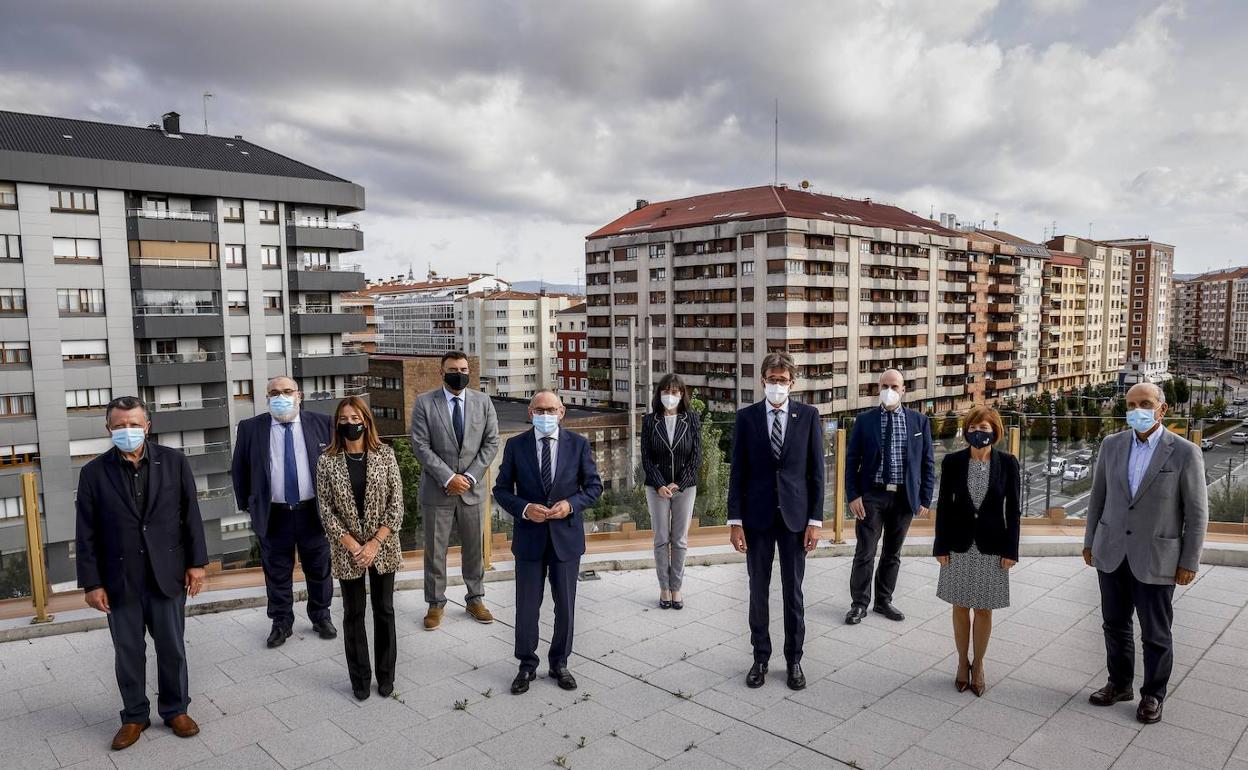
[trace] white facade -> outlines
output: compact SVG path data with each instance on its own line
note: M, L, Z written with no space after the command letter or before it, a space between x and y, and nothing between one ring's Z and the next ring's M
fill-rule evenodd
M582 301L579 297L510 291L473 293L456 299L454 313L457 332L457 348L480 360L481 389L491 395L518 398L530 397L539 389L556 387L558 363L556 351L557 312Z

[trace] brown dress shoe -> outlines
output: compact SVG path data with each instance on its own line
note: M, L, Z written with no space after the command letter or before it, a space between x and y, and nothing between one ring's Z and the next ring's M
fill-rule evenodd
M466 611L473 619L482 624L489 624L494 622L494 617L486 607L483 602L478 600L470 602L466 604Z
M119 751L129 747L137 741L144 730L150 726L150 720L140 723L124 723L115 735L111 745L112 750Z
M1162 701L1158 700L1155 696L1147 695L1142 697L1137 710L1137 720L1142 723L1147 724L1153 724L1162 720L1163 708Z
M437 629L439 627L444 611L443 607L430 605L423 622L425 630L429 631Z
M199 727L195 721L186 714L179 714L170 720L166 720L166 725L171 728L175 735L181 738L188 738L199 734Z

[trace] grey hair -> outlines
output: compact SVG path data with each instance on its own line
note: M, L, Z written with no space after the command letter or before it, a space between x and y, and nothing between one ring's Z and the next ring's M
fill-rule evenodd
M776 369L785 369L791 378L796 380L798 376L798 369L792 357L788 353L777 351L767 353L761 363L760 370L764 379L770 371Z
M106 407L106 425L111 424L111 412L117 409L125 411L129 411L138 408L143 410L145 420L150 421L150 413L144 402L136 396L120 396L111 400Z
M277 380L283 379L287 379L296 385L296 389L301 389L299 383L292 377L283 373L282 375L278 375L269 379L266 384L266 393L270 389Z
M542 394L547 393L554 395L559 402L560 406L563 406L562 400L557 391L552 388L542 388L537 390L536 390L529 403L530 407L531 407L538 396Z
M1163 388L1157 384L1152 382L1141 382L1131 386L1132 388L1144 385L1151 387L1155 392L1156 398L1158 403L1162 404L1166 403L1165 393Z

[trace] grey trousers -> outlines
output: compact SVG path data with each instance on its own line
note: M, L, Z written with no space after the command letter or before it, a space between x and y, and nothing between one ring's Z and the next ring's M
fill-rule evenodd
M455 497L449 499L446 505L423 505L423 528L424 538L423 563L425 600L429 605L442 606L446 603L446 559L452 528L457 528L461 543L461 570L467 591L466 600L471 602L483 597L483 548L482 507L480 503L469 505Z
M683 581L688 535L697 491L695 487L683 489L670 498L661 497L655 488L647 486L645 492L653 530L656 573L661 590L680 591Z

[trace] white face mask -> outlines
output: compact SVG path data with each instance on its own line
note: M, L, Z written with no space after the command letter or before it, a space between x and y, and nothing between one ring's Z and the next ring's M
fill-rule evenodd
M897 391L886 388L880 391L879 401L883 407L890 409L896 406L900 403L901 397Z
M665 409L672 410L676 409L681 402L681 396L670 394L661 394L661 402Z
M768 384L764 387L767 401L774 405L783 404L788 397L789 389L788 385Z

